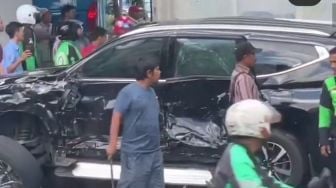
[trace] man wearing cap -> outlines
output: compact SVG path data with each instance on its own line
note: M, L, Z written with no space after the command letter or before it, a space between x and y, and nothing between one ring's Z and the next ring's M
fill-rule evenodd
M261 49L255 48L250 42L245 41L237 44L235 52L236 59L238 63L237 64L232 74L230 88L229 92L230 96L230 103L234 103L238 102L242 100L251 99L262 100L262 96L259 89L258 85L256 81L256 76L254 72L254 68L256 63L256 58L255 53L261 52Z

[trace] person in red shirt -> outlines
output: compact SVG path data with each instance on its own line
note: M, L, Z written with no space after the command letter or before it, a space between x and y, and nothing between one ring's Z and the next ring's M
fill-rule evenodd
M129 16L127 11L125 10L123 10L122 15L117 18L115 22L115 24L113 30L114 35L119 36L126 33L131 30L137 25L137 21L130 16Z
M146 22L146 13L144 8L140 6L134 5L129 8L128 13L130 17L137 21L137 23L142 23Z
M92 53L99 47L103 45L107 40L107 32L104 28L100 27L96 27L94 31L90 34L90 39L91 43L87 46L82 49L81 53L84 59L85 56L86 57Z

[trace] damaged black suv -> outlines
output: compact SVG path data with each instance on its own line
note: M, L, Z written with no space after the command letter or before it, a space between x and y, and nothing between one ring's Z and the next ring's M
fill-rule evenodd
M134 61L141 55L157 55L161 57L162 77L156 89L161 108L162 147L165 163L165 180L167 184L184 185L203 185L211 178L211 174L227 143L227 139L223 119L228 105L228 91L231 73L235 65L234 49L238 42L247 40L263 51L257 55L257 63L256 72L265 98L282 113L283 119L279 126L274 127L272 138L263 149L261 156L265 166L273 176L292 185L298 185L307 180L312 173L320 170L317 128L318 105L322 82L331 73L328 60L328 50L336 44L333 27L328 25L297 22L292 20L232 18L214 18L208 19L169 23L154 23L134 30L119 38L114 40L77 64L65 70L42 70L24 75L11 76L0 79L0 135L0 176L0 185L22 185L27 188L38 188L43 175L41 169L53 170L57 176L66 177L98 179L110 179L109 163L106 159L105 148L107 147L111 115L117 93L126 85L134 81ZM120 168L117 157L114 166L114 178L119 179Z

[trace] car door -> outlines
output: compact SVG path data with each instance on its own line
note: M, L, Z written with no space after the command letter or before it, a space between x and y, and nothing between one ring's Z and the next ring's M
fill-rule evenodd
M155 56L165 60L166 52L165 48L168 38L162 37L140 37L142 38L127 39L113 43L103 48L93 55L88 57L85 63L77 69L77 76L76 80L79 92L81 96L76 108L75 115L74 124L79 132L76 134L82 136L86 135L96 136L103 135L109 135L109 131L111 116L115 100L120 90L128 84L135 81L135 66L139 57L144 56Z
M165 152L165 160L170 163L187 161L216 163L222 152L221 148L225 146L225 129L222 122L225 110L228 106L228 93L231 73L235 66L235 61L234 51L236 43L240 40L244 40L242 36L237 36L209 37L209 35L178 35L175 39L172 49L172 55L170 61L175 67L173 77L167 79L162 90L161 100L165 110L167 136L170 140L170 147Z

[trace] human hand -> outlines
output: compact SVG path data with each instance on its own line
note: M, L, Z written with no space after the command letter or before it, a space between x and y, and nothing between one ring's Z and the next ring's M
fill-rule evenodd
M32 56L32 54L30 50L26 50L22 53L21 58L21 60L24 61L27 59Z
M322 147L321 145L320 151L322 155L322 156L327 157L331 154L331 149L330 145L323 145Z
M111 160L116 152L117 151L117 147L115 145L109 144L107 148L106 147L106 152L108 160Z

